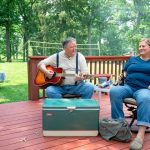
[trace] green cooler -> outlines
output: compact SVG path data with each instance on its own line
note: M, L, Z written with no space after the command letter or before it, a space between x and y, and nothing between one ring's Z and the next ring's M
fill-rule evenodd
M42 111L43 113L43 135L46 136L97 136L98 132L99 124L99 106L97 102L95 100L91 99L48 99L48 98L44 100Z

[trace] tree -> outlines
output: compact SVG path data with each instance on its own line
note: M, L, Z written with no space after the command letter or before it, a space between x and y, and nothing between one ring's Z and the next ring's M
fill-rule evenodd
M1 0L0 3L1 7L0 14L1 15L0 22L0 31L2 31L0 36L1 46L3 50L6 44L6 55L5 50L0 53L7 57L7 61L11 61L11 55L15 55L18 51L17 48L21 40L23 40L23 60L26 61L28 56L28 40L42 41L49 42L53 42L60 43L65 37L72 36L78 39L78 43L97 43L99 40L101 51L101 55L122 55L127 52L131 50L135 50L137 46L137 42L141 37L150 37L150 24L149 20L150 16L150 2L146 0L89 0L23 0L20 3L20 0ZM90 50L85 53L91 55L93 55L92 50ZM50 54L54 52L52 48L47 54ZM98 53L93 53L96 55Z
M21 19L22 34L23 38L23 61L26 61L28 58L28 40L29 40L31 36L33 36L36 31L37 22L36 19L37 19L36 12L34 12L34 6L37 1L38 0L22 0L21 4L20 1L17 1L17 4L19 12Z
M1 0L1 4L0 2L1 8L0 14L1 16L0 21L0 25L5 27L6 31L6 51L7 61L10 62L11 60L11 29L13 24L17 22L18 22L18 18L17 13L15 9L16 8L15 1L16 0Z

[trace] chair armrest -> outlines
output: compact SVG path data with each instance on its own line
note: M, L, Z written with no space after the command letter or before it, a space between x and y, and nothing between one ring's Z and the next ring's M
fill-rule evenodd
M110 74L95 74L95 78L106 77L107 77L107 81L108 80L110 79L112 75Z
M136 105L136 100L132 98L125 98L123 102L127 104Z

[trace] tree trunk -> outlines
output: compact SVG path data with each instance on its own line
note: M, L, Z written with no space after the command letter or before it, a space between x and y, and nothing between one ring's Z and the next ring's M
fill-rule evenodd
M92 29L92 25L91 22L88 26L88 44L91 44L91 39ZM89 48L88 53L88 55L92 55L91 45L89 45L88 48Z
M135 9L137 12L137 16L136 21L138 27L141 23L141 19L143 15L142 7L143 3L141 0L134 0L134 5Z
M11 48L10 35L10 26L8 22L6 25L6 52L7 62L11 62Z
M28 37L26 33L26 30L23 37L23 60L24 62L28 60Z
M25 52L25 40L26 42L25 37L25 33L23 36L23 62L25 62L26 53Z

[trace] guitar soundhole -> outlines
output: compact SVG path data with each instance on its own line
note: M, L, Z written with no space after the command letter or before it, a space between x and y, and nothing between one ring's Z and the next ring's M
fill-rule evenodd
M48 81L50 79L47 77L45 77L45 81Z
M55 71L52 77L53 79L56 75L56 72ZM51 80L47 77L45 77L45 80L47 81Z

